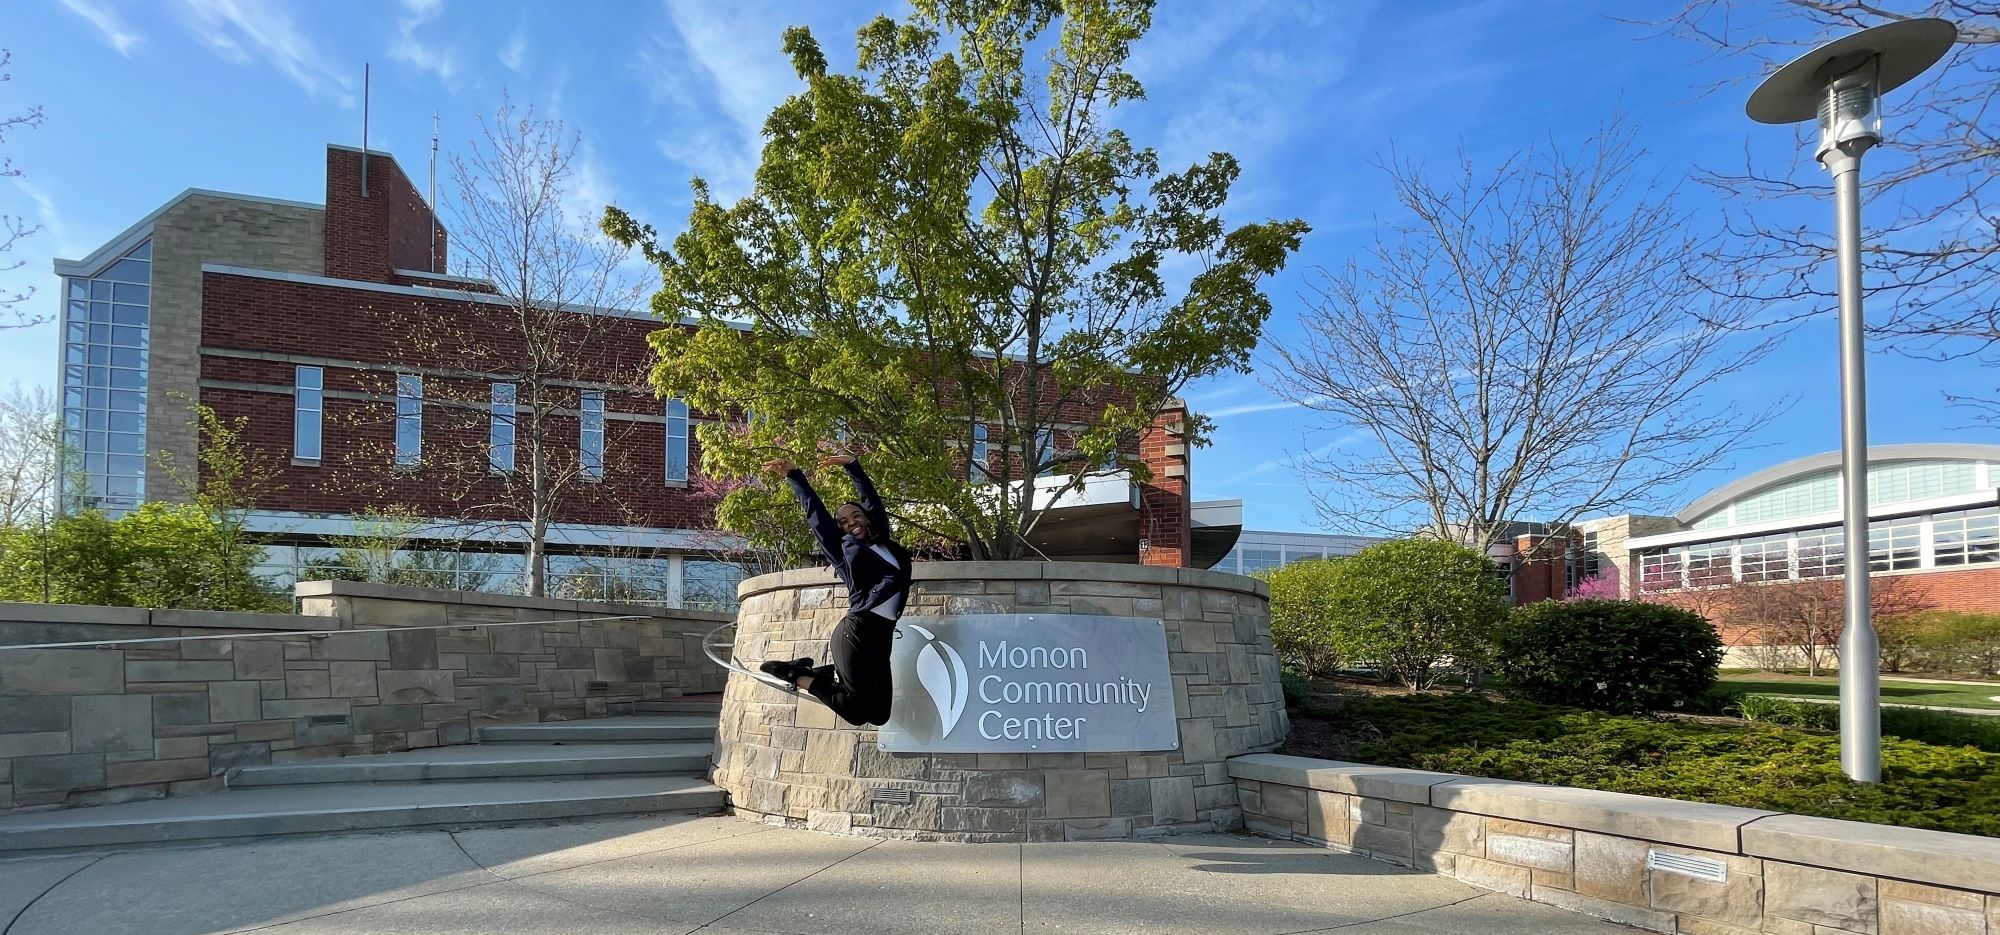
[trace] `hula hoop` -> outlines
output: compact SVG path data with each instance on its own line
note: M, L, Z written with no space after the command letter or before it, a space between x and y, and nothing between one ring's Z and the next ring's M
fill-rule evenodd
M766 686L825 706L823 702L809 692L800 691L795 685L764 672L744 667L733 660L734 636L722 637L724 631L734 631L738 625L734 620L712 630L703 638L703 651L712 662L731 672L745 676Z

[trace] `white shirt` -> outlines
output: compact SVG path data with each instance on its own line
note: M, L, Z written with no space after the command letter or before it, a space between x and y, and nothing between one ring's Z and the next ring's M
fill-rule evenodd
M893 622L899 618L902 599L901 593L890 596L889 600L882 604L870 609L873 613ZM900 564L891 552L882 545L878 544L870 544L870 549L893 567L900 569Z

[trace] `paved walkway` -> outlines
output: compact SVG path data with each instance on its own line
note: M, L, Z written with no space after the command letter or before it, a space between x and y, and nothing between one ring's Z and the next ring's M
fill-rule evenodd
M241 932L441 935L503 932L512 935L752 935L943 935L947 933L1338 933L1358 935L1627 935L1634 930L1387 864L1289 843L1226 835L1175 837L1152 843L1123 842L1016 845L921 844L773 829L732 818L656 816L537 826L271 840L237 844L0 861L0 935L186 935Z

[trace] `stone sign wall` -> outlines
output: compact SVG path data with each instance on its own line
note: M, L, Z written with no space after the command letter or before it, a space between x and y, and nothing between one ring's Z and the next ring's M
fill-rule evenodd
M1660 932L1770 935L2000 935L2000 839L1804 816L1625 794L1287 756L1258 755L1232 761L1248 829L1444 874L1481 887Z
M335 582L308 582L297 587L305 615L248 614L40 604L0 604L0 645L253 633L255 637L127 644L107 647L0 651L0 811L84 805L220 790L230 769L240 766L465 743L479 724L605 716L641 700L720 690L723 676L700 652L701 636L729 618L724 614ZM473 624L546 620L556 623L480 628ZM373 630L307 636L296 630ZM581 618L639 614L639 619L586 621Z
M724 698L713 781L730 792L734 809L749 818L836 832L929 840L1034 841L1112 838L1241 827L1236 791L1223 762L1230 756L1273 749L1289 732L1269 630L1267 586L1251 578L1190 569L1065 562L918 562L906 619L942 614L1068 614L1158 618L1164 625L1180 749L1161 752L896 754L881 751L876 730L847 726L821 705L740 676L731 680ZM826 657L826 636L846 611L845 591L826 570L808 569L763 576L743 581L735 659L751 668L764 658Z

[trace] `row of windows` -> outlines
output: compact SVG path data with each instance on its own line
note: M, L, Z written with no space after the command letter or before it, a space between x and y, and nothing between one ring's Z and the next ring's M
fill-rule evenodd
M266 547L254 571L272 588L288 591L298 580L368 580L415 586L503 594L523 593L525 560L521 553L435 550L370 551L284 545ZM678 598L676 602L675 564L670 558L573 555L552 555L545 557L546 593L559 598L678 606L698 609L735 610L736 587L746 574L737 564L684 555L678 563Z
M1843 531L1835 526L1653 551L1640 554L1640 587L1647 592L1719 585L1737 581L1753 582L1841 576L1845 572L1846 550ZM2000 509L1990 507L1875 522L1869 528L1868 559L1871 572L1953 567L2000 562Z
M295 372L294 459L318 461L323 455L324 368L300 365ZM419 375L397 375L394 464L400 468L415 468L422 463L424 379ZM511 383L493 383L488 412L489 427L488 460L492 471L510 472L516 469L517 427L517 387ZM602 390L585 390L579 404L578 450L582 471L587 478L601 479L604 475L606 400ZM674 399L665 403L665 482L684 483L688 480L688 408L682 400Z
M81 505L117 511L134 508L144 499L147 375L149 341L151 241L139 245L92 278L70 278L65 283L63 321L63 415L66 444L79 460L81 469L78 477L65 479L66 494Z
M1695 521L1694 529L1718 528L1829 513L1839 509L1839 471L1828 470L1788 481L1741 498ZM1978 489L1978 462L1962 460L1938 460L1930 461L1902 461L1870 466L1868 473L1869 503L1880 506L1968 493Z
M1267 544L1253 543L1240 543L1210 569L1216 571L1249 575L1259 571L1277 568L1299 561L1347 556L1354 553L1356 547L1349 544L1301 545L1297 544Z

